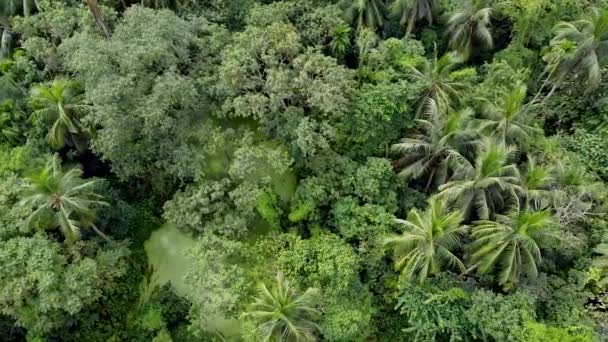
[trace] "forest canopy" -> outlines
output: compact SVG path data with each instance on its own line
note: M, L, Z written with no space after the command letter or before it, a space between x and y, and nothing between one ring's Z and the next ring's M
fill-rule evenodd
M152 341L156 342L239 341L409 341L600 341L608 339L608 20L608 2L597 0L0 0L0 341Z

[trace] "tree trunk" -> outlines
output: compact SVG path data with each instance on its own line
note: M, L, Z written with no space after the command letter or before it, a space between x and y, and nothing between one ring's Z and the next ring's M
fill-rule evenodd
M88 6L92 14L97 26L104 34L109 39L111 35L110 32L105 23L97 2L97 0L86 0Z
M0 21L3 27L3 31L0 42L0 58L6 58L9 56L10 52L12 36L8 22L8 18L4 19L3 17Z
M28 0L23 0L22 3L23 11L23 15L25 16L29 16L30 12L29 4Z
M92 229L101 237L109 243L111 244L112 242L108 237L107 235L106 235L97 228L95 224L91 224Z
M558 83L556 83L551 89L547 96L543 99L543 103L544 103L553 95L556 90L558 86Z

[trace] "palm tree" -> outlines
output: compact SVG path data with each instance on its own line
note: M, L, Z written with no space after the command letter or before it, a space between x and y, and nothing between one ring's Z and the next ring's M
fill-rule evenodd
M554 85L549 94L545 99L549 98L553 93L558 85L569 73L574 72L577 76L582 74L590 89L597 87L601 80L601 70L608 60L608 10L602 9L594 8L590 18L573 22L562 22L557 25L555 29L556 34L551 43L552 46L573 45L572 49L572 53L567 54L567 58L558 58L558 61L553 60L552 69L548 76L554 79Z
M12 100L4 100L0 105L0 143L6 143L13 144L17 143L21 135L21 131L17 124L18 121L23 119L24 115L17 107Z
M489 49L493 47L493 40L490 28L491 22L492 8L486 5L485 0L469 0L463 9L453 13L447 23L446 34L449 39L449 47L461 53L466 57L470 56L475 47L480 47L484 49Z
M517 208L504 215L495 215L495 221L484 220L475 222L471 236L475 239L471 246L471 259L480 274L488 273L494 270L499 270L498 279L500 284L506 289L512 288L517 282L522 273L526 274L531 277L536 277L538 273L537 267L541 260L541 247L550 241L558 238L551 228L556 224L550 210L537 211L521 210Z
M460 206L466 218L470 218L474 211L479 219L488 219L501 208L505 208L510 201L518 201L518 194L522 191L519 185L519 171L516 165L510 162L517 150L513 147L489 139L485 139L475 160L474 167L465 166L456 171L453 180L439 187L439 196L446 199L450 203L454 203Z
M353 0L351 5L347 12L347 16L356 26L358 30L364 27L375 29L382 27L384 20L384 12L385 8L383 0Z
M341 59L346 53L348 49L351 45L350 38L351 29L346 23L341 23L333 30L331 35L332 39L330 43L330 48L333 55Z
M549 169L541 165L538 165L533 157L529 156L524 172L521 175L520 182L525 198L525 208L538 210L546 207L551 203L554 196L554 190L551 188L554 180Z
M249 305L242 316L257 321L257 331L260 341L316 341L314 331L318 328L314 322L320 315L318 308L320 301L320 291L315 288L309 288L301 295L279 272L276 277L276 282L270 290L264 283L258 284L258 295L253 303Z
M422 214L415 209L410 211L406 220L396 220L396 222L404 227L403 234L384 239L384 244L393 247L396 259L394 268L399 269L408 281L417 280L422 282L429 276L439 273L447 267L456 268L464 273L465 267L462 262L453 252L461 246L461 238L467 228L461 224L463 216L459 210L448 212L445 201L432 196L428 202L428 207Z
M40 122L44 121L52 123L51 128L47 136L48 141L51 147L58 149L69 143L77 146L75 137L83 132L79 119L85 107L82 102L83 98L82 94L77 83L71 80L63 78L53 80L50 84L43 84L33 87L30 97L30 107L34 110L31 116L31 120L35 122Z
M28 178L23 189L24 197L20 204L31 207L35 210L30 214L27 220L28 225L46 214L51 214L53 228L59 228L68 242L72 242L79 239L81 229L90 227L99 235L107 241L110 241L107 236L100 231L94 223L96 213L92 207L96 205L108 205L101 196L92 191L99 180L85 180L81 179L82 171L76 167L62 172L60 158L55 154L41 171Z
M424 105L428 103L428 99L433 99L440 108L453 108L453 105L457 103L460 96L460 91L465 85L452 79L451 74L457 65L461 61L456 54L452 53L445 54L440 58L437 57L437 53L435 52L433 60L424 59L419 65L410 67L414 79L422 83L424 87L424 91L418 106L418 113L421 114Z
M391 148L393 153L397 153L402 156L394 161L394 165L400 170L399 175L408 179L417 179L426 178L426 191L433 184L438 186L445 183L452 172L463 165L469 163L466 158L475 147L477 135L475 131L468 129L473 113L469 108L458 111L453 111L446 115L440 113L435 101L430 98L427 113L427 120L417 120L421 127L420 132L402 140Z
M436 0L394 0L389 7L392 15L400 19L400 25L406 25L406 35L409 35L413 30L417 21L425 19L431 26L433 22L433 13L437 7L439 2Z
M521 147L528 143L536 134L543 133L540 129L530 125L530 118L527 109L524 105L524 100L526 96L526 86L521 83L517 83L512 88L507 91L502 91L496 102L484 100L486 104L484 110L484 119L480 121L480 129L490 134L498 135L499 139L508 144L516 144Z

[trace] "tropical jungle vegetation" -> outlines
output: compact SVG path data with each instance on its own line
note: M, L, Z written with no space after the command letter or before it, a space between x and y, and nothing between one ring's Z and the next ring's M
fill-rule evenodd
M132 341L137 342L260 341L405 341L608 341L608 2L601 0L0 0L0 341Z

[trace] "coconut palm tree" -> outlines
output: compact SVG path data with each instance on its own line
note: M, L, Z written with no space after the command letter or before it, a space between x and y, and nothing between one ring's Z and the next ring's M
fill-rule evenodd
M461 97L460 90L464 88L464 84L453 80L451 74L461 60L455 53L448 53L438 59L436 51L433 60L424 59L420 64L414 66L410 66L413 78L422 83L424 87L424 91L419 101L418 110L419 115L424 109L424 105L429 103L427 99L433 99L440 108L452 109Z
M404 139L392 146L392 152L401 156L393 162L399 171L399 175L408 179L426 179L426 190L428 191L433 183L437 186L445 183L453 171L465 164L469 164L466 157L471 155L475 148L477 132L468 128L473 115L472 110L468 109L450 112L446 115L441 112L433 99L428 99L426 118L417 120L420 126L420 132Z
M23 190L24 196L20 204L35 209L29 216L26 223L30 224L44 215L50 214L52 218L52 228L59 228L68 242L73 242L79 239L82 228L91 228L106 241L110 241L107 236L98 229L94 223L95 213L93 207L107 205L102 196L95 193L92 188L101 180L85 180L81 178L82 172L79 168L73 168L64 172L61 167L60 158L55 154L41 171L27 178Z
M475 241L471 245L471 260L479 272L483 274L498 270L498 282L506 289L511 289L518 281L521 274L526 274L531 277L536 277L538 273L537 267L541 260L541 246L559 238L552 229L556 223L550 210L537 211L521 210L516 207L505 215L496 214L494 221L483 220L475 222L471 234Z
M555 26L555 36L552 41L552 45L558 45L563 41L575 43L574 47L573 56L566 58L560 60L556 67L556 71L553 76L555 85L550 93L551 95L559 82L569 73L573 72L578 76L582 76L590 88L594 88L598 86L601 80L601 70L608 60L608 10L602 9L594 8L590 17L586 19L573 22L562 22Z
M0 143L6 143L13 144L17 143L21 135L21 131L17 123L24 118L24 114L19 110L12 100L4 100L0 105Z
M453 203L462 208L465 218L471 218L475 212L477 219L488 219L500 209L507 207L510 202L518 202L518 195L522 190L519 184L520 175L517 166L511 162L517 151L514 147L486 138L479 148L479 152L473 167L465 166L456 171L453 180L439 187L439 196L446 199L449 203Z
M384 14L385 8L383 0L352 0L352 3L350 7L347 11L347 17L356 25L357 29L367 27L375 30L376 29L383 26L384 20Z
M35 122L47 122L52 124L47 137L50 146L57 149L61 148L67 144L77 145L76 136L82 134L83 130L79 120L84 110L83 97L78 85L75 81L63 78L58 78L47 84L41 84L32 88L30 96L30 107L34 110L30 119Z
M554 190L551 188L554 182L554 178L551 174L551 170L537 163L534 157L529 156L524 170L521 174L520 180L520 184L523 191L522 193L525 199L525 204L524 208L538 210L545 208L551 203L554 196Z
M257 333L260 341L317 341L314 332L317 328L314 322L320 315L320 311L317 309L320 303L320 291L315 288L309 288L301 294L283 277L282 273L277 273L276 282L270 289L264 283L258 284L258 295L253 303L247 307L243 317L253 319L257 324Z
M433 13L438 6L439 2L438 0L394 0L390 6L391 15L399 19L401 25L406 26L406 35L409 35L413 30L417 22L421 20L426 20L429 25L433 24Z
M490 26L491 22L492 8L487 5L485 0L469 0L464 7L452 14L447 24L446 33L449 43L449 48L459 52L468 58L476 47L484 49L491 49L493 46L493 40Z
M396 260L395 268L401 271L408 281L417 280L421 282L430 276L438 273L447 268L456 268L464 273L465 267L462 262L453 252L461 246L461 238L467 228L461 224L463 217L462 213L457 210L449 212L444 201L435 197L430 197L427 209L421 213L416 209L410 211L406 220L396 220L397 223L403 226L404 230L402 234L393 236L385 239L384 244L393 248Z
M513 87L506 91L502 91L496 102L484 100L485 104L484 109L484 119L479 121L479 129L489 134L494 134L502 141L507 144L514 144L523 147L536 135L543 132L538 128L531 126L531 119L524 103L526 95L526 86L521 83L517 83Z

